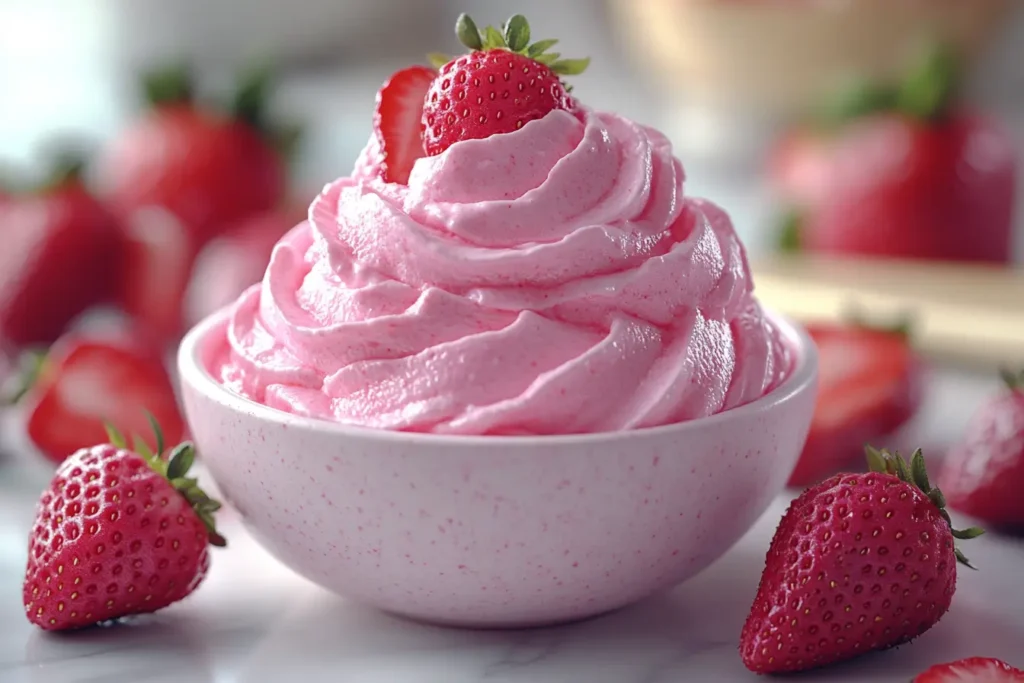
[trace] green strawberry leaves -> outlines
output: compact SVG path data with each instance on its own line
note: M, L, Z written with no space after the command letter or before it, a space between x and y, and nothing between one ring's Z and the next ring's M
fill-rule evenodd
M1008 369L1001 369L1000 374L1001 378L1006 387L1011 391L1024 391L1024 370L1016 373Z
M475 23L466 13L461 13L457 19L456 26L456 33L461 43L471 50L480 50L484 49L484 43L480 32Z
M194 95L194 80L192 70L184 63L175 63L143 75L143 92L146 100L152 107L192 102Z
M922 121L936 121L944 116L955 96L960 74L957 56L947 45L932 42L923 49L901 79L894 83L882 83L863 81L856 81L839 91L823 109L821 119L828 125L834 127L871 114L887 112L897 112Z
M515 52L521 52L529 47L530 29L528 22L522 14L514 14L506 23L504 33L504 39L509 49Z
M865 450L869 471L877 473L895 476L905 483L915 486L923 492L938 510L940 515L949 526L953 537L959 540L970 540L984 534L984 530L978 527L972 527L962 530L955 529L946 508L946 501L941 491L931 486L927 473L923 453L919 448L913 454L909 465L899 453L866 445ZM976 569L957 546L954 551L957 561L972 569Z
M553 73L564 76L577 75L583 73L590 64L590 58L561 58L561 53L549 53L549 49L558 43L558 39L543 39L530 44L531 30L527 19L521 14L512 15L505 23L501 30L492 26L487 26L481 30L467 14L463 13L457 18L455 30L460 42L467 48L474 51L482 50L505 49L525 56L549 67ZM428 57L431 64L439 68L451 60L448 56L438 53L431 53Z
M154 452L143 438L134 435L130 449L126 438L116 427L108 422L105 426L110 444L121 449L131 450L144 459L151 469L167 479L176 491L186 499L197 516L207 528L209 541L213 546L222 547L226 545L226 539L217 532L214 513L222 507L221 503L209 497L199 486L197 478L187 476L195 461L196 451L193 443L186 441L172 448L169 454L164 459L165 445L164 436L155 418L147 412L147 418L154 432L156 451Z

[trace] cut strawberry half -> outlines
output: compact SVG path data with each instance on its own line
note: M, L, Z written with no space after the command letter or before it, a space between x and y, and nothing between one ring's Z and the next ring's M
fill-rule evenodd
M159 423L170 442L176 443L183 437L185 426L178 407L172 384L158 351L130 340L113 341L66 337L58 341L42 362L35 382L23 399L27 436L47 459L60 462L78 449L106 442L106 423L128 434L145 434L149 432L151 418Z
M385 182L406 184L415 161L424 155L422 139L422 126L421 121L425 96L436 74L433 69L422 66L414 66L396 72L378 91L374 116L374 132L382 154L381 171Z
M981 657L973 657L954 662L937 665L930 668L913 679L912 683L1001 683L1024 682L1024 671L1013 667L1006 663L997 659Z
M789 482L791 486L804 487L860 459L865 444L891 435L915 414L920 404L920 366L905 333L854 326L811 325L808 329L819 350L819 393L807 442Z

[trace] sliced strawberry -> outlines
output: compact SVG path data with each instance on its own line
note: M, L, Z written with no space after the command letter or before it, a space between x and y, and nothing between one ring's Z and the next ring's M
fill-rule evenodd
M133 341L88 340L69 336L58 341L45 359L38 378L24 399L27 436L47 458L59 463L78 449L106 441L105 422L128 434L147 434L151 428L147 412L161 425L169 442L176 443L182 439L185 429L172 385L158 352Z
M197 251L197 245L187 226L168 210L157 206L148 206L134 212L124 220L125 258L121 271L118 302L150 339L158 343L166 343L177 339L184 328L184 294L192 272Z
M374 116L374 130L382 155L381 170L385 181L404 184L408 182L409 175L416 160L424 155L421 134L421 121L425 96L436 74L435 70L422 66L414 66L396 72L378 91Z
M860 459L865 442L876 441L893 433L915 414L920 404L920 366L904 333L851 326L809 326L809 331L818 346L820 367L818 398L807 442L789 482L791 486L804 487Z
M913 679L912 683L999 683L1024 682L1024 671L1013 667L1006 663L997 659L981 657L973 657L954 662L937 665L930 668Z

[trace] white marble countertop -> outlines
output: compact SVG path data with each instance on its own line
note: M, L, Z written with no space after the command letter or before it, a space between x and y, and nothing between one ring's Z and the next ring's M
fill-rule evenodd
M204 683L301 681L307 683L519 683L666 683L680 681L756 681L743 667L737 653L737 638L756 587L768 542L787 501L781 497L740 543L706 572L671 593L614 614L573 625L542 630L472 632L429 627L396 619L339 599L291 573L261 550L229 513L220 521L231 542L230 549L215 554L210 578L190 599L130 625L58 635L39 632L23 618L20 595L26 540L36 494L46 483L46 473L10 457L0 461L0 679L4 683L155 682ZM1024 541L991 535L972 542L971 556L982 569L977 573L962 572L952 610L939 625L912 645L804 677L802 681L905 681L930 664L973 655L997 656L1024 666L1024 593L1020 589ZM930 445L946 441L960 430L970 411L995 384L987 378L939 372L917 430Z

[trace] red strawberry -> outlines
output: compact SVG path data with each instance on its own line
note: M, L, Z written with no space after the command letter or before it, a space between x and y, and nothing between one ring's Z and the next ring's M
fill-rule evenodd
M57 338L72 319L90 307L110 298L120 262L120 236L113 217L86 190L79 176L80 163L68 162L45 187L35 192L16 196L0 204L0 234L3 244L0 254L0 337L15 348L33 344L48 344Z
M124 218L125 240L125 253L118 290L118 303L134 320L139 331L155 344L168 344L177 339L184 327L184 293L191 277L199 246L184 223L168 210L157 206L142 208Z
M916 414L922 399L921 365L910 346L906 331L874 329L860 326L810 325L808 330L818 346L820 364L819 393L810 431L802 453L789 482L790 486L801 487L817 481L853 463L863 454L863 444L891 435Z
M950 451L939 476L939 482L951 507L984 521L993 526L1024 530L1024 499L1020 496L1024 488L1024 373L1015 376L1007 372L1003 377L1008 389L989 400L972 419L963 441Z
M990 120L956 109L951 99L954 75L949 58L938 52L898 88L873 88L850 100L838 124L825 131L802 130L787 137L773 159L771 171L784 200L796 210L787 224L782 244L813 252L949 260L1004 262L1010 261L1016 169L1012 142L1004 129ZM969 238L963 226L971 226Z
M490 25L481 33L469 17L463 13L458 19L456 30L460 40L472 52L443 64L428 93L423 108L423 148L428 156L438 155L457 142L515 131L530 121L541 118L556 109L571 110L577 106L558 76L581 73L589 63L588 59L559 59L559 54L545 52L558 41L545 40L529 45L530 27L523 15L515 15L508 20L502 33ZM434 61L443 62L446 57L437 57Z
M187 474L195 455L192 443L177 445L166 462L140 441L130 451L119 434L112 432L109 443L79 450L66 459L41 497L29 542L29 555L23 588L23 600L28 621L46 630L75 629L130 615L154 612L190 595L206 576L209 565L208 544L225 545L216 531L212 514L221 506L209 498ZM163 441L157 429L157 452L163 451Z
M421 134L421 121L426 93L436 75L436 70L421 66L412 66L397 72L378 90L374 115L374 131L381 153L381 171L386 182L406 184L415 161L423 156L423 144Z
M153 334L171 339L182 328L182 297L195 257L201 246L251 213L267 211L280 203L286 188L285 158L274 145L282 137L268 126L263 105L269 84L266 72L257 73L239 89L229 113L194 103L187 75L178 70L151 76L146 85L152 109L111 143L100 164L106 197L123 222L130 245L129 265L120 286L122 306Z
M304 218L305 209L281 209L251 216L206 246L197 260L186 298L187 319L193 324L234 301L246 288L261 281L275 245L281 237Z
M185 426L176 401L175 393L159 352L132 341L91 340L70 336L59 340L41 363L37 377L22 400L28 437L47 458L59 463L75 450L104 441L106 422L130 434L144 433L149 424L147 413L160 422L171 441L182 439Z
M997 659L982 657L972 657L966 659L934 666L915 677L911 683L1005 683L1024 682L1024 671L1013 667L1006 663Z
M948 610L956 585L956 564L968 562L954 544L954 538L974 538L983 532L979 529L953 531L940 490L930 488L921 451L916 452L909 467L901 456L867 448L871 473L841 474L803 492L789 507L772 540L757 594L741 635L740 652L746 667L757 673L784 673L814 668L905 643L929 630Z

